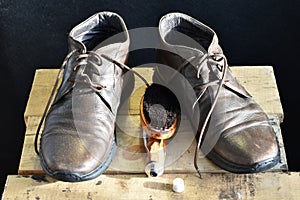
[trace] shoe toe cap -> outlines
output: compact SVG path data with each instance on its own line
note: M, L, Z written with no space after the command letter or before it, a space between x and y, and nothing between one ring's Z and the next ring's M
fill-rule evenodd
M261 171L271 167L275 165L278 160L279 150L278 144L274 133L271 127L265 126L263 127L253 127L247 128L237 133L230 134L220 138L214 148L214 151L223 158L226 162L230 163L234 166L244 168L254 168L253 171Z
M108 142L100 138L82 138L77 136L71 135L52 134L52 136L43 139L41 145L41 153L40 151L41 162L43 169L49 174L60 180L71 181L79 181L83 179L90 174L97 173L97 171L104 171L108 166L108 159L111 155L112 148L112 142L108 143Z

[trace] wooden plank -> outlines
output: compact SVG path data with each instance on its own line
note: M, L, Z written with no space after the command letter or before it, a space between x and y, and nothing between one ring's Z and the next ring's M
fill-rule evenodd
M106 172L107 174L132 173L144 173L144 171L146 156L144 149L143 142L140 135L142 131L138 124L139 119L139 115L131 115L130 118L126 117L120 119L117 130L117 141L118 145L117 152L110 166ZM180 134L176 135L173 141L167 147L167 156L165 173L191 173L195 172L193 161L194 152L196 147L196 143L191 132L187 130L189 129L187 124L185 128L180 130ZM29 124L27 127L26 135L24 141L23 149L18 171L18 174L24 175L37 174L42 174L44 173L40 165L39 158L34 151L34 142L35 132L40 117L29 117L28 120ZM276 166L268 171L280 171L288 169L285 150L277 116L270 116L279 143L281 156L281 160ZM215 173L226 172L201 155L198 162L200 166L201 171ZM187 119L183 118L181 123L188 123ZM122 130L118 128L122 126Z
M117 153L112 163L106 173L119 173L123 172L130 173L143 173L145 164L145 156L143 144L141 140L141 131L139 119L139 102L144 92L145 87L139 78L135 80L135 88L128 102L123 105L121 110L122 112L117 119L117 136L118 148ZM272 67L264 67L257 66L253 67L232 67L233 71L253 96L258 101L264 102L263 106L271 118L280 146L281 158L281 162L271 170L275 171L282 170L287 170L287 165L283 141L279 124L283 118L283 114ZM59 70L37 70L25 113L25 117L27 124L26 134L18 174L38 174L43 172L39 163L39 159L36 155L34 151L33 143L37 127L46 102L52 89L53 84ZM181 151L178 150L178 145L176 145L176 151L171 148L175 147L171 145L167 145L167 159L165 173L194 173L193 156L196 144L193 139L194 137L188 129L188 124L187 120L184 116L182 122L186 124L186 130L180 130L179 136L176 136L177 142L181 142ZM200 167L203 172L225 172L206 159L202 155L199 159ZM137 68L136 70L146 78L150 83L153 70L152 68ZM272 92L272 95L263 96L268 92ZM262 93L263 98L259 97ZM175 144L175 141L169 144ZM261 88L260 84L264 85Z
M240 67L230 67L233 73L237 79L246 89L261 106L267 114L274 114L278 115L280 122L283 122L284 115L279 93L274 73L273 66L242 66Z
M195 174L166 174L157 178L148 178L143 175L102 175L93 180L76 183L72 183L57 181L45 176L20 176L12 175L8 176L2 200L17 199L263 199L296 199L300 199L300 176L299 172L287 173L269 173L247 174L232 174L224 173L214 174L204 173L202 180ZM172 180L177 177L183 178L185 185L185 191L181 193L176 193L172 191Z
M138 135L142 133L140 127L132 126L128 122L129 118L124 118L123 123L129 126L123 127L123 131L117 128L117 139L118 145L117 152L111 164L106 173L110 174L119 173L144 173L146 154L144 148L142 138ZM171 144L167 145L167 157L165 173L191 173L195 172L193 165L193 158L196 145L192 133L187 131L182 130ZM42 174L44 173L40 165L39 157L34 153L34 144L35 132L37 125L38 117L28 117L29 124L26 133L18 173L22 175L38 174ZM210 171L219 172L223 170L214 165L211 161L210 161L202 156L198 159L201 164L201 169L204 171ZM132 116L134 121L139 121L139 116L137 115ZM187 123L187 119L183 119L181 123ZM124 130L132 130L129 132L125 133ZM178 145L180 141L180 149ZM176 147L176 151L172 150Z
M26 107L24 114L25 124L27 124L27 120L28 116L40 116L42 115L45 108L47 102L49 98L58 74L59 70L57 69L40 69L36 70L30 93L28 99Z
M283 112L279 94L272 66L239 66L237 67L231 67L231 69L238 80L247 90L253 97L262 107L266 113L278 115L281 123L283 119ZM51 91L57 75L58 71L57 69L40 69L35 71L36 73L33 82L31 91L29 96L27 106L24 115L25 119L29 116L41 116L43 112ZM150 82L153 74L153 68L149 67L145 68L135 68L144 78ZM130 102L131 104L132 110L130 114L138 114L138 108L137 110L140 99ZM141 96L143 89L141 88L135 93L136 97ZM140 85L141 80L137 78L135 80L135 86Z

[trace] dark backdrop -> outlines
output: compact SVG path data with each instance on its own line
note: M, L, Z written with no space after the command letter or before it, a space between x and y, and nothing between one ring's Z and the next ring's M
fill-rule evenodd
M285 115L284 121L281 127L290 171L296 171L300 170L299 146L298 142L299 96L298 82L299 62L299 32L298 27L300 23L299 1L265 0L256 1L212 0L207 1L201 0L178 1L134 0L111 1L107 0L90 1L36 0L0 0L0 50L1 124L0 155L1 185L2 187L8 174L17 174L25 130L23 115L36 68L58 68L67 53L67 34L78 23L97 12L107 10L119 13L124 19L129 29L141 27L157 26L159 18L164 14L174 11L179 11L191 15L214 29L219 37L220 43L231 65L273 65ZM148 63L151 59L148 54L140 53L135 64Z

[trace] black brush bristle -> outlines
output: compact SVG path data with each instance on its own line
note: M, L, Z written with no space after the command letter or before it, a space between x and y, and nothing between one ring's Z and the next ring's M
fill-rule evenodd
M146 120L151 123L149 124L154 124L157 126L154 128L163 128L167 127L167 128L171 127L177 117L181 115L180 105L176 96L171 90L164 86L157 84L154 83L147 87L144 95L143 110Z

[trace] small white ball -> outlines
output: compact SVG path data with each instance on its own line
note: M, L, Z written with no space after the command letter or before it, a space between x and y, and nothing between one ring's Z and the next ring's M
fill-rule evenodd
M173 181L173 191L178 193L183 192L185 188L184 184L184 180L181 178L175 178Z

